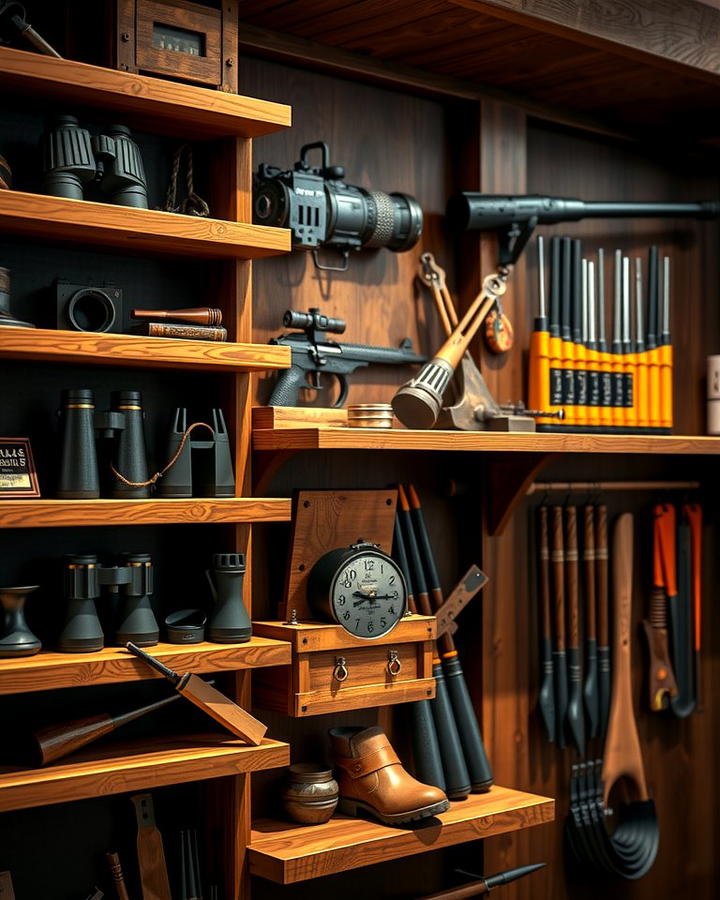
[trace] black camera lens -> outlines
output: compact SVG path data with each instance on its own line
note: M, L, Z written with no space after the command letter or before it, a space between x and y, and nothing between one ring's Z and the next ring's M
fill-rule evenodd
M368 197L375 207L375 217L374 230L364 244L367 248L385 247L396 252L408 250L416 244L422 232L423 220L422 210L415 198L403 193L388 194L379 192L369 192Z
M79 331L88 332L107 332L111 330L116 321L116 307L108 294L100 289L89 288L77 291L68 303L67 316L72 328Z

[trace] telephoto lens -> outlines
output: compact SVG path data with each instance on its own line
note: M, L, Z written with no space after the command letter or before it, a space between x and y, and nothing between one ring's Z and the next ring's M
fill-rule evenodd
M111 396L112 411L121 413L125 426L120 430L115 440L115 448L113 456L113 464L115 471L110 490L110 496L115 499L147 499L150 495L150 486L141 484L148 480L148 467L145 443L144 424L144 416L141 392L132 390L113 392Z
M80 126L77 118L70 115L62 115L57 118L53 127L44 132L41 145L43 153L43 191L53 196L79 200L83 199L84 185L94 180L96 176L96 166L89 132Z
M146 178L141 154L139 148L131 136L130 129L122 125L110 125L107 134L98 135L92 139L92 146L95 154L101 190L107 195L111 203L135 208L148 209Z
M70 389L62 391L60 469L57 497L61 499L95 499L100 497L100 488L94 427L95 404L93 391L89 389Z
M150 597L153 590L153 568L150 555L146 553L123 553L120 559L120 568L126 568L131 576L126 583L120 585L119 592L121 600L118 611L115 644L123 647L129 642L141 647L155 645L159 640L159 627L152 608Z
M92 554L77 554L64 557L64 595L67 603L64 622L58 641L58 649L62 652L92 652L102 649L104 645L104 634L98 617L95 601L100 595L97 556Z

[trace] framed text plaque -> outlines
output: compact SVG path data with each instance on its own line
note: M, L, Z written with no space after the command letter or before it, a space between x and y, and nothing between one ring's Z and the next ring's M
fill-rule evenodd
M0 437L0 498L40 497L40 491L29 439L23 438Z

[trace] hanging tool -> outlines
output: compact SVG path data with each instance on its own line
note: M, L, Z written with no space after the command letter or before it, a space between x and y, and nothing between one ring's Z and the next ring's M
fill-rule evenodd
M563 534L562 507L555 505L552 509L551 538L551 567L553 575L553 587L555 599L555 648L553 652L553 670L555 685L555 712L558 746L565 748L565 721L568 703L568 679L565 643L565 560Z
M120 859L118 853L114 852L109 852L105 854L106 858L117 896L117 900L129 900L129 896L127 890ZM2 896L0 891L0 897Z
M660 335L659 314L659 258L657 246L650 246L648 254L648 314L647 337L649 427L654 430L660 429L661 424L660 365L658 344Z
M538 528L539 534L538 553L541 634L540 651L541 666L538 704L549 742L554 742L556 732L551 620L550 597L550 562L548 528L548 507L542 504L538 509Z
M546 866L546 863L538 863L515 868L493 875L480 878L460 870L456 870L458 875L467 875L477 880L467 884L435 894L423 896L420 900L462 900L487 894L496 887L508 884L518 879L526 876Z
M568 506L565 511L565 578L569 627L567 647L568 692L567 717L568 730L575 744L578 754L582 758L585 753L585 740L580 632L578 543L577 536L577 510L575 506Z
M502 304L499 299L495 306L486 317L483 334L486 346L492 353L499 355L507 352L512 348L514 340L514 333L511 321L504 312Z
M477 719L472 704L459 658L452 635L448 630L439 639L444 672L455 720L472 786L473 792L484 792L489 790L493 782L493 775L486 753ZM408 484L404 502L402 486L400 492L401 503L410 501L410 518L420 550L422 563L429 583L431 608L435 611L443 605L444 599L433 551L419 498L413 486Z
M585 300L585 319L584 338L586 346L588 393L588 426L596 431L601 425L601 362L598 347L596 324L597 320L596 266L594 260L587 260L587 270Z
M642 621L648 645L649 659L648 684L650 709L654 711L661 711L667 708L672 698L677 696L678 688L669 650L667 623L667 609L669 597L676 595L674 546L675 534L675 509L667 504L657 504L653 512L653 587L650 603L649 618Z
M677 685L677 695L670 697L670 706L676 716L683 718L691 714L695 706L693 683L692 577L691 540L690 524L683 513L677 524L677 595L669 599L669 614L671 629L672 658Z
M426 428L434 427L464 430L535 431L534 417L527 412L521 414L509 413L495 401L476 365L466 350L483 317L492 305L492 298L505 291L505 283L501 280L486 279L487 291L484 287L460 324L452 297L447 286L445 272L437 263L431 253L427 252L421 256L418 278L431 292L444 330L448 340L434 360L424 367L414 379L398 390L393 401L393 407L399 419L409 427ZM476 315L470 330L468 324L473 315L473 310ZM442 405L446 400L451 405Z
M643 432L649 427L648 370L648 363L645 342L643 281L642 276L642 258L635 258L635 335L636 373L636 386L637 426Z
M608 584L609 568L607 530L607 508L603 503L595 506L595 530L596 548L595 559L596 581L596 594L598 614L598 669L599 737L604 738L606 734L609 714L611 689L611 663L609 641L609 601Z
M156 827L152 797L149 793L133 795L131 799L135 807L138 827L137 840L138 866L143 900L171 900L171 894L161 832Z
M693 614L693 629L694 682L695 704L696 709L700 707L702 694L701 661L702 590L702 508L697 504L686 504L683 508L683 514L689 522L691 537Z
M436 683L436 697L430 701L436 731L448 798L453 800L466 799L471 789L470 777L465 760L437 646L434 646L433 673ZM432 611L419 550L410 515L409 503L403 489L399 486L399 504L397 514L400 523L411 574L417 611L424 615L432 615Z
M445 792L446 786L438 738L430 701L421 700L407 705L411 726L411 735L415 776L423 783L436 786ZM408 607L412 612L416 612L414 590L404 541L398 515L394 523L394 539L393 554L399 565L408 587Z
M544 242L542 235L537 237L538 284L538 311L531 336L528 394L530 406L539 410L550 409L552 403L557 405L561 399L553 394L552 380L556 371L557 361L553 358L553 350L558 332L558 281L558 272L552 267L551 272L551 290L550 319L548 319L546 299ZM551 420L546 417L540 417L535 424L540 430ZM551 242L551 252L553 259L553 267L557 244L557 238Z
M588 504L583 509L584 532L583 553L584 573L586 638L585 667L586 673L583 694L588 725L588 738L594 738L598 735L599 709L597 643L596 574L596 557L594 511L593 506Z
M663 267L661 315L661 330L659 336L660 391L661 396L660 415L660 425L663 433L671 433L673 424L673 387L672 382L673 360L673 353L670 330L670 258L666 255L663 259Z
M235 735L253 746L259 746L267 730L266 726L211 685L196 675L188 672L181 675L148 654L132 643L128 642L125 647L132 653L168 679L179 693L208 715Z

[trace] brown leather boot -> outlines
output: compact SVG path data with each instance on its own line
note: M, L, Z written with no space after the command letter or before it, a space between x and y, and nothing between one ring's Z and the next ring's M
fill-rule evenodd
M404 769L384 732L378 727L340 727L329 730L337 770L340 793L338 811L357 817L359 809L389 825L401 825L439 814L449 809L449 802L442 790L417 781Z

